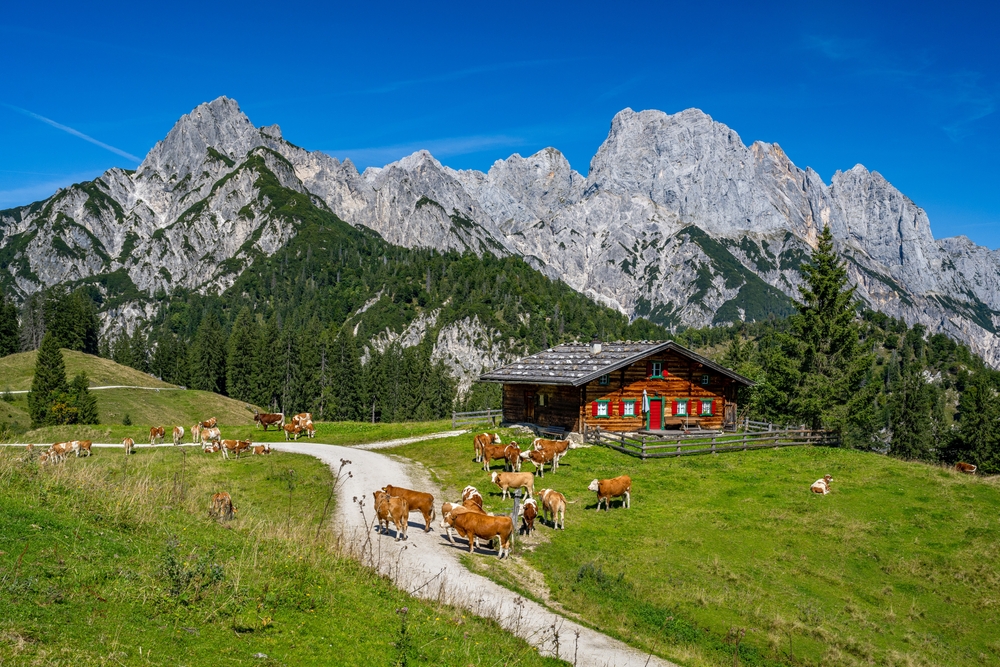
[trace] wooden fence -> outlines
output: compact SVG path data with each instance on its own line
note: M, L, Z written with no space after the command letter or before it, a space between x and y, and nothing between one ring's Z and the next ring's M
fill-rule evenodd
M469 426L479 424L490 424L495 427L502 419L502 409L489 409L485 410L468 412L453 412L452 421L452 429L464 426Z
M670 457L760 449L810 445L827 446L839 446L839 439L834 432L829 431L802 429L791 429L700 437L684 436L669 439L647 436L632 437L598 429L587 429L584 436L586 442L607 447L641 459Z

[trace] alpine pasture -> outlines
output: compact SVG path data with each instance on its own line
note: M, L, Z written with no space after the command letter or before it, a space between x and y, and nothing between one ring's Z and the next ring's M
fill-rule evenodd
M970 477L943 467L904 461L848 449L800 447L642 462L602 447L571 450L555 472L535 481L536 488L553 488L567 496L566 530L554 531L537 519L535 535L517 540L511 566L482 558L465 561L496 579L626 642L686 665L975 665L1000 663L1000 563L994 558L1000 533L1000 486L995 478ZM426 464L452 501L468 483L483 491L487 511L511 511L473 456L472 435L406 445L389 451ZM586 489L593 478L608 478L628 473L633 479L631 510L613 500L610 511L596 511L596 494ZM810 493L810 484L827 473L833 475L832 492L826 496ZM530 443L531 435L501 430L504 442Z

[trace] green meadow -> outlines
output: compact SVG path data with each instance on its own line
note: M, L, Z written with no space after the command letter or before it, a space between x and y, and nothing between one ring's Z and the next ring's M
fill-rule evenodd
M642 462L602 447L571 450L557 472L536 480L536 489L551 487L568 496L565 532L539 526L534 536L518 541L511 565L479 558L465 561L504 584L536 598L626 642L686 665L1000 665L1000 486L996 480L964 476L947 469L847 449L799 447ZM471 483L483 491L489 511L511 511L473 457L471 436L410 444L390 451L425 463L453 500ZM591 480L623 474L633 478L632 508L625 511L616 500L609 511L595 512L596 495L586 489ZM834 477L830 496L810 494L809 484L828 472ZM530 443L531 437L507 432L503 439Z
M491 622L450 607L410 598L390 582L345 555L329 526L332 473L312 457L279 453L227 462L186 449L141 450L127 460L118 450L98 449L92 458L74 458L58 466L40 466L20 448L2 447L0 455L0 665L264 665L375 665L564 664L538 657L534 649ZM238 509L235 520L225 524L207 516L212 493L229 491Z

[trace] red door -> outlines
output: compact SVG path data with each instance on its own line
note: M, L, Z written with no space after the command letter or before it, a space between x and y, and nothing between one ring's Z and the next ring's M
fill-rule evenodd
M649 400L649 428L652 429L657 430L662 428L662 400Z

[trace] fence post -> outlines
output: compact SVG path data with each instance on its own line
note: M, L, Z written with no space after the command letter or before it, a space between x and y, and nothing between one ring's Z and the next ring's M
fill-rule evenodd
M641 439L641 449L642 447L641 456L642 460L646 460L646 438L644 434Z
M511 536L511 543L513 544L515 534L518 532L517 520L518 518L521 495L521 488L517 488L513 493L514 501L511 517L513 529Z
M713 455L717 455L718 453L716 450L716 438L713 436L711 439L711 448Z

